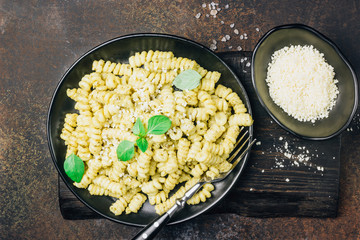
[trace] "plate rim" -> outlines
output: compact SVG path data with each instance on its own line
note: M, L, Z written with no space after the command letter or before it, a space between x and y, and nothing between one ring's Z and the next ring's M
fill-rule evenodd
M337 46L334 42L324 35L315 29L309 26L303 24L297 23L290 24L280 25L275 27L271 29L262 36L256 45L254 49L252 54L251 69L251 73L252 83L256 94L259 101L262 106L275 122L279 125L285 130L298 137L307 140L327 140L332 138L338 135L344 131L348 127L352 120L357 110L358 106L358 85L356 73L350 63ZM354 84L354 105L351 113L348 117L347 121L342 127L332 134L322 137L311 137L302 135L298 133L287 127L276 118L274 114L270 111L261 97L257 88L255 77L254 65L255 61L255 57L257 52L259 48L266 39L273 33L279 30L288 29L296 29L296 28L305 30L310 32L314 34L319 38L331 46L339 56L348 68L350 70Z
M48 109L47 113L46 130L48 146L52 161L59 175L67 187L76 197L79 200L86 206L93 211L106 219L119 223L131 226L140 227L146 226L146 224L139 224L125 221L113 218L99 211L93 207L84 200L71 188L69 183L60 171L60 167L57 163L54 145L52 140L51 127L51 115L54 102L60 88L64 82L67 76L80 61L93 52L107 45L120 40L129 38L146 37L160 37L183 41L199 47L212 55L226 67L235 78L243 92L244 99L248 106L247 107L248 113L252 115L251 104L247 92L239 78L231 68L217 55L207 47L199 43L184 37L162 33L135 33L133 34L128 34L110 39L99 44L87 51L74 61L74 63L65 71L52 94L51 100ZM250 150L242 160L242 164L235 168L240 168L236 173L233 180L230 184L228 188L226 188L218 199L216 199L214 203L209 205L192 215L176 221L171 221L166 225L172 225L181 223L192 219L202 214L217 205L228 193L233 187L238 180L245 168L251 152ZM249 144L253 138L253 124L248 128L249 134Z

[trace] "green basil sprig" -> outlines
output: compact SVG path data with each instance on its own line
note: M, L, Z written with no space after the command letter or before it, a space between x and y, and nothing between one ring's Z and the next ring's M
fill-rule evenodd
M168 117L161 115L155 115L148 120L148 130L146 130L143 124L139 118L137 118L132 130L134 134L139 137L136 141L136 145L139 147L142 152L146 151L148 147L148 142L145 137L148 134L160 135L166 133L170 129L172 122ZM135 147L135 143L127 140L123 140L117 147L117 156L119 160L123 161L127 161L133 158L135 152L134 147Z
M144 138L146 137L141 137L137 139L136 142L137 145L143 153L144 152L147 150L148 146L148 141Z
M167 117L163 115L158 115L151 117L148 121L148 129L147 133L150 134L159 135L163 134L167 132L171 126L172 123L170 119Z
M118 145L117 150L117 155L118 159L122 160L123 161L127 161L131 159L134 155L135 154L134 147L134 143L130 141L126 140L124 140Z
M67 157L64 163L64 168L65 172L70 178L71 179L76 182L80 182L84 174L85 170L84 162L82 161L80 157L79 157L73 153Z
M134 125L132 130L134 134L135 135L140 137L144 137L146 135L146 131L144 126L140 119L141 118L137 118L135 125Z
M173 82L173 86L174 84L176 88L183 90L190 90L194 89L199 86L201 78L202 78L200 74L196 71L191 69L189 69L182 72L178 75L176 77Z

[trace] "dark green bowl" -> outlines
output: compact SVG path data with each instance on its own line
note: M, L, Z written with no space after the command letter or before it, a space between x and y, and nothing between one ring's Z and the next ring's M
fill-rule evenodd
M115 201L111 197L103 196L93 196L89 194L88 190L76 188L73 184L72 180L68 178L64 171L63 164L65 159L66 147L60 135L64 122L65 114L71 112L75 112L74 106L75 102L68 98L66 94L67 88L76 88L83 75L91 72L92 62L99 59L109 60L115 62L127 62L129 57L137 52L152 50L171 51L178 57L186 57L195 60L203 67L212 71L219 71L222 75L219 82L237 92L245 104L251 115L251 108L249 99L243 86L238 78L230 68L217 56L207 48L195 42L180 37L162 34L135 34L117 38L104 43L96 47L85 54L72 65L62 78L54 93L49 109L47 123L47 129L49 148L54 163L60 175L70 190L87 206L102 216L117 222L137 226L145 226L158 216L155 212L154 206L151 206L147 201L137 214L133 214L116 216L110 212L109 207ZM187 206L173 218L169 224L179 223L195 217L211 208L222 199L235 183L243 170L248 158L248 153L243 160L226 179L215 184L215 189L212 193L212 197L205 202L197 205ZM250 143L253 135L253 126L249 127L250 139Z
M325 140L334 137L343 131L350 123L357 108L358 100L358 92L357 79L355 73L349 63L337 47L326 37L314 29L304 25L298 24L292 24L275 27L264 35L257 44L253 53L252 62L252 81L258 97L262 105L270 115L281 127L295 135L302 138L312 140ZM268 65L271 61L271 57L274 52L288 45L312 45L321 52L328 63L334 67L335 74L335 78L339 81L337 85L339 90L339 94L337 98L336 104L330 112L328 118L318 120L314 123L308 122L301 122L290 116L274 103L269 94L269 90L265 80L266 78Z

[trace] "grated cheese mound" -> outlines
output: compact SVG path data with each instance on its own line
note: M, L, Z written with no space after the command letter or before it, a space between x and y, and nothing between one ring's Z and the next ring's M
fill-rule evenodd
M330 111L336 103L336 99L339 92L336 84L338 81L334 78L335 74L332 66L327 63L322 54L312 46L302 46L298 45L283 48L273 53L268 69L266 81L269 87L269 93L274 102L288 114L296 119L300 121L310 121L314 123L316 120L328 117Z

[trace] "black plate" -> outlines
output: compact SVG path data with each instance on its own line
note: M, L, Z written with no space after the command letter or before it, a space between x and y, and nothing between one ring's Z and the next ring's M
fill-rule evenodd
M144 226L157 216L153 205L149 205L148 200L137 214L133 214L116 216L110 212L109 207L114 201L111 197L101 196L91 196L87 190L76 188L64 172L63 165L65 157L66 148L62 139L60 139L60 135L64 122L65 114L71 112L75 112L74 106L75 102L68 98L66 94L66 89L71 88L76 88L83 75L90 73L93 60L103 59L115 62L127 62L129 57L136 52L152 50L171 51L178 57L186 57L195 60L203 67L212 71L219 71L222 75L219 82L237 92L245 104L250 114L251 114L250 102L243 86L238 78L233 72L223 61L207 48L195 42L182 38L174 36L162 34L135 34L117 38L104 43L96 47L85 54L72 65L62 78L56 89L51 102L48 114L47 125L48 142L51 155L54 163L60 175L70 190L87 206L99 214L111 220L121 223L137 226ZM187 206L173 218L169 224L176 224L190 219L208 210L221 200L235 183L243 169L248 158L248 153L243 161L239 164L226 180L215 184L215 189L213 192L213 196L204 203L192 206ZM248 129L252 138L253 133L253 126Z
M358 102L358 92L357 79L355 73L349 63L337 47L326 37L317 31L307 26L299 24L292 24L275 27L264 35L256 46L253 53L252 64L252 81L258 97L262 105L270 115L281 127L299 137L311 140L324 140L335 136L342 132L350 123L356 111ZM268 65L271 61L271 57L274 52L290 45L312 45L322 53L324 53L324 57L329 64L334 67L335 74L335 78L339 81L337 85L339 90L336 104L329 113L329 117L324 119L318 120L314 123L308 122L301 122L290 116L274 103L270 96L267 84L265 80L266 78Z

